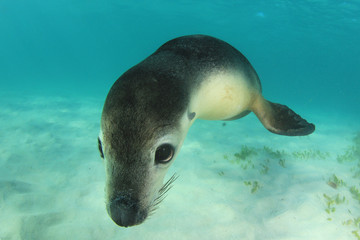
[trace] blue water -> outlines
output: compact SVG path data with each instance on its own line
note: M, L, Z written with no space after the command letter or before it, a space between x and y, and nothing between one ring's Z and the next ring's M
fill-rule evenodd
M310 107L340 111L352 112L360 102L358 95L360 70L360 4L356 1L279 1L123 1L47 1L3 0L0 4L0 90L20 91L26 93L48 92L52 94L105 95L113 82L126 70L150 54L166 41L178 36L198 33L211 35L227 41L244 53L254 66L261 78L265 94L269 99L280 100L287 99Z
M241 51L250 61L260 77L264 96L269 100L288 105L318 126L314 135L285 142L279 137L265 132L253 115L237 125L231 121L224 129L219 123L200 123L193 131L184 145L182 160L196 156L204 160L213 155L221 158L243 144L258 144L283 149L287 147L314 148L332 152L329 158L336 165L336 154L343 154L360 127L357 119L360 115L360 2L355 0L344 1L332 0L295 1L279 0L236 1L232 0L192 1L188 0L172 1L159 0L145 1L60 0L56 1L34 0L1 0L0 5L0 202L0 222L8 224L5 228L0 227L0 239L65 239L100 239L106 233L105 239L140 239L149 232L148 239L163 239L173 232L161 228L160 222L168 224L172 223L170 208L163 207L163 212L156 213L147 227L124 231L113 224L106 214L103 197L104 177L103 163L99 160L96 143L102 104L112 84L122 73L148 56L166 41L179 36L193 34L206 34L222 39ZM243 200L229 200L229 208L233 208L233 203L239 203L236 207L245 219L250 218L248 224L239 232L249 231L244 239L263 239L272 229L273 225L255 226L258 220L242 213L251 212ZM191 223L181 220L187 228L179 227L173 239L191 239L195 236L203 236L205 230L198 228L206 225L200 221L194 223L195 229L191 229ZM183 182L177 191L172 192L167 204L178 202L170 197L175 195L181 202L175 209L180 211L182 203L188 209L194 206L177 194L187 188L190 183ZM228 226L230 239L238 239L237 227L224 222L217 227ZM284 235L273 233L273 239L297 239L296 229ZM221 172L214 164L216 178L223 175L232 183L228 174L232 167L227 166ZM190 162L183 161L177 168L187 169L183 175L192 178ZM311 172L306 174L320 182L329 177L330 171L322 175ZM239 142L230 127L245 129ZM199 143L206 144L215 144L211 154L203 150ZM359 206L351 202L349 207L360 216ZM196 163L195 169L200 171L209 163ZM69 199L74 196L81 200L75 203ZM51 184L42 181L53 176ZM30 202L23 200L21 196L30 196ZM221 138L215 134L225 129ZM256 216L260 217L263 209L259 208ZM92 185L76 188L85 182ZM202 201L201 194L192 200ZM346 168L344 176L353 174ZM261 138L253 139L251 131ZM198 176L207 176L209 169ZM288 167L296 172L302 168ZM216 235L209 235L214 239L222 239ZM223 208L217 205L220 215ZM180 238L185 231L187 238ZM71 211L63 210L71 205ZM209 216L205 216L203 221L207 222ZM20 217L19 212L23 212L25 217ZM64 190L70 197L63 196ZM315 228L308 233L318 232ZM349 236L355 237L349 229ZM214 133L206 133L211 128ZM159 228L151 228L156 223ZM228 202L220 198L219 202ZM84 226L93 222L97 224Z

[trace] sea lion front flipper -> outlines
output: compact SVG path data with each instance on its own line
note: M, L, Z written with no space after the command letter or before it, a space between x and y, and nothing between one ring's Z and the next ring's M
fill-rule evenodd
M271 102L266 100L260 95L253 105L252 110L256 115L264 126L267 129L271 132L276 134L290 136L302 136L311 134L315 129L315 124L309 123L299 115L289 108L287 106Z

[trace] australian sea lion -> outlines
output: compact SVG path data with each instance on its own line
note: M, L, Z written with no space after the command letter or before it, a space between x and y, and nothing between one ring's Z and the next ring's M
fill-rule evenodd
M268 131L278 134L292 136L308 135L315 130L315 126L302 118L288 107L265 100L261 93L261 86L258 75L247 59L235 48L223 41L209 36L199 35L192 35L174 39L166 43L150 56L124 73L114 84L109 92L104 105L101 121L101 129L98 141L101 155L104 159L107 178L106 183L106 195L107 211L115 223L125 227L139 224L143 222L151 211L162 201L164 194L175 179L174 175L165 185L163 179L168 169L178 154L189 128L196 119L219 120L231 120L240 118L253 111Z

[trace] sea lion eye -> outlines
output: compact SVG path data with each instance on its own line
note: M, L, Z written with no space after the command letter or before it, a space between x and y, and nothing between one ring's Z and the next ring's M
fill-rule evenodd
M102 144L100 138L98 138L98 148L100 153L100 157L103 158L104 158L104 155L102 149Z
M168 144L164 144L160 146L159 146L156 151L155 156L155 162L158 163L166 163L170 161L173 158L174 154L174 148L172 145Z

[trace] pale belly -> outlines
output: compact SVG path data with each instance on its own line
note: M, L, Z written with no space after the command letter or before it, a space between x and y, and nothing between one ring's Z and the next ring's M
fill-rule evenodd
M259 93L258 89L254 88L249 82L241 73L234 73L222 71L217 71L209 75L201 84L199 90L193 93L190 104L190 112L196 112L196 118L208 120L220 120L229 119L240 114L245 111L248 111L254 101L254 100Z

